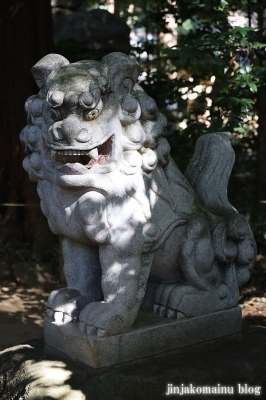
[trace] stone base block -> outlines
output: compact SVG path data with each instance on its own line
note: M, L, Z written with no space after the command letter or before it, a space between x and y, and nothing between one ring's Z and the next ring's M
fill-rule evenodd
M95 368L99 368L113 365L161 353L234 334L241 332L242 323L241 310L238 306L230 309L180 321L158 316L149 311L140 311L139 315L131 331L105 338L97 338L93 336L87 337L80 332L77 323L69 323L62 326L50 321L47 317L44 320L44 335L46 346L61 352L73 359Z

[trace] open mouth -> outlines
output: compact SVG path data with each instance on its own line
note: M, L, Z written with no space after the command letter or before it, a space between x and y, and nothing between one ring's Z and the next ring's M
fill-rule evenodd
M103 164L107 163L108 159L111 158L112 146L112 136L107 141L100 145L90 150L80 150L76 148L64 150L62 149L51 149L51 155L52 159L63 164L73 164L77 163L81 164L89 170L93 165L98 164Z

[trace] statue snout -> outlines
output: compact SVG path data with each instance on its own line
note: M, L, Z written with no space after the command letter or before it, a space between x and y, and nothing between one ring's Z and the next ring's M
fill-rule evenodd
M77 142L80 143L84 143L89 142L92 136L92 132L90 132L87 128L82 125L77 117L74 116L70 116L65 119L66 120L55 122L52 129L52 138L57 142L61 142L62 144L73 145Z

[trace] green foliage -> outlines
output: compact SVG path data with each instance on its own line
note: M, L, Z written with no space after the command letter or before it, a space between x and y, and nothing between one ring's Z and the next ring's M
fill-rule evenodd
M106 0L83 0L83 2L80 8L81 9L87 9L102 8L106 8Z
M205 113L208 109L208 116L202 127L203 133L216 130L228 130L235 133L240 132L248 136L250 130L245 124L245 118L256 113L255 103L256 99L255 94L265 78L265 68L260 63L256 50L264 48L265 44L258 42L254 29L249 27L239 28L229 28L228 22L224 21L221 29L221 24L210 26L210 24L204 25L202 21L192 17L190 25L186 19L181 26L178 45L174 48L165 50L161 55L172 60L172 72L186 70L186 75L179 86L188 87L188 94L195 94L195 87L202 85L201 97L210 99L206 104ZM177 95L175 99L183 110L187 108L189 96ZM194 114L190 119L189 123L196 123ZM211 77L215 77L215 82L211 84ZM189 82L193 79L193 83Z
M139 0L133 3L129 0L115 0L115 12L127 21L134 28L141 28L146 33L141 40L132 47L131 54L135 55L143 68L142 85L149 95L155 99L160 110L167 116L169 123L169 138L173 156L181 170L185 170L193 153L196 140L202 134L214 132L229 131L237 156L228 196L241 212L249 213L254 203L255 193L258 100L258 93L263 87L266 77L266 36L263 27L263 2L259 0L244 1L240 0L178 0ZM253 12L258 13L257 26L231 26L228 18L233 10L247 16L250 23ZM162 42L162 36L172 31L167 24L167 15L172 15L178 26L178 38L176 46L169 48ZM103 0L99 0L98 4L103 5L107 3ZM254 220L258 221L261 217L255 216ZM254 226L260 234L257 223Z
M262 207L258 208L255 201L256 165L258 125L258 91L263 88L266 77L265 33L262 25L254 27L248 26L231 26L228 19L232 10L245 13L250 21L253 12L259 12L258 24L264 23L260 20L262 13L263 2L255 1L193 0L188 1L180 0L176 3L172 2L135 2L134 15L130 17L135 26L144 26L147 32L152 32L156 39L139 42L132 52L139 58L145 72L142 84L150 95L155 98L160 109L167 116L169 123L169 138L173 156L180 168L184 171L193 153L195 144L199 136L206 133L226 131L231 132L231 138L236 154L236 161L229 189L229 198L239 211L252 216L251 222L256 234L261 235L264 228L257 222L266 217ZM160 33L166 33L165 25L167 13L173 14L178 25L178 41L176 47L168 48L159 40ZM140 58L144 51L147 55L146 61ZM136 12L140 8L141 19Z

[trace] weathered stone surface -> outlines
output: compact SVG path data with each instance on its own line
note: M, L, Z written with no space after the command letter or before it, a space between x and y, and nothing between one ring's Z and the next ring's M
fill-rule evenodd
M92 400L96 399L111 400L134 400L145 399L160 400L166 398L165 394L168 382L180 387L182 383L203 387L220 384L220 386L233 386L236 396L192 395L181 396L190 399L215 399L232 398L249 400L258 398L264 399L266 391L266 365L265 361L266 347L266 327L251 326L248 330L235 337L226 338L189 347L178 351L174 351L111 367L98 369L84 368L68 360L44 354L42 350L40 341L31 342L27 345L23 345L7 349L0 354L0 400L20 399L27 390L26 400L56 399L61 400ZM237 394L237 387L239 383L255 387L260 387L261 396ZM178 398L178 396L169 396L169 398Z
M121 334L130 330L136 319L142 303L164 319L182 320L200 316L232 308L238 301L238 286L247 281L256 256L256 245L247 221L227 200L227 186L234 160L234 153L227 133L206 134L198 140L194 156L184 176L170 158L170 148L165 136L166 118L158 111L155 103L136 82L140 69L135 59L120 53L111 53L99 61L83 61L71 64L63 57L55 54L46 56L33 67L32 71L40 90L38 95L30 97L26 102L28 124L21 133L21 140L28 154L23 164L31 179L38 182L38 193L41 199L41 207L53 232L62 236L64 265L67 287L52 292L47 303L48 317L59 324L71 323L79 327L80 335L100 338Z
M57 324L51 321L46 317L44 321L44 338L50 352L55 349L78 361L95 368L99 368L121 363L149 356L154 354L158 354L210 340L217 339L221 337L240 333L242 329L241 309L236 307L231 309L198 317L187 319L183 321L175 321L168 319L159 317L149 312L140 312L132 330L126 333L105 338L99 338L91 336L80 335L78 324Z
M77 11L60 8L53 8L54 41L57 43L70 39L72 39L83 45L83 50L92 50L117 51L127 52L129 49L129 39L130 29L123 20L105 10L100 9Z

